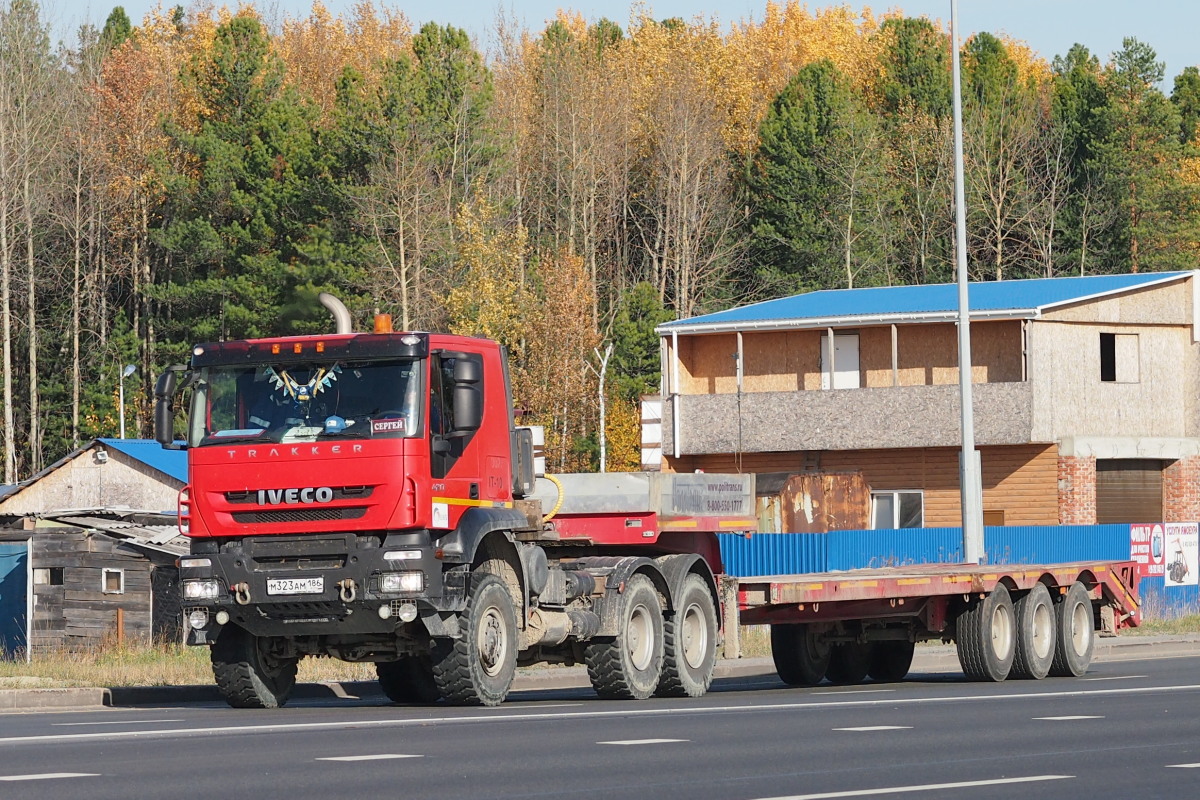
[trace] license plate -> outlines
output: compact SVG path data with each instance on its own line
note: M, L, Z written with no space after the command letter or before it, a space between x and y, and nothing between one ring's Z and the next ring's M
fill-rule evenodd
M267 591L269 595L321 594L324 590L323 576L316 577L267 579Z

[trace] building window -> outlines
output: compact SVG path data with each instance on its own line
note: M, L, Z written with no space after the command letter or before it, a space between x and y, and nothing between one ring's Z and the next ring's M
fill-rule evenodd
M1102 382L1129 383L1139 383L1139 351L1137 334L1118 334L1101 332L1100 337L1100 378Z
M923 528L923 492L915 490L899 490L897 491L872 491L872 529Z
M50 567L48 568L35 568L33 571L33 580L35 585L61 586L64 582L64 568L60 567Z
M124 573L122 569L106 569L103 570L102 579L102 592L106 594L120 594L124 593Z

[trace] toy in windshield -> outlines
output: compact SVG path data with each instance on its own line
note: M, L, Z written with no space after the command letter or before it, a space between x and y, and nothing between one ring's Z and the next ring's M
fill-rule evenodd
M316 401L337 381L342 370L341 365L336 364L331 366L315 368L307 380L293 375L285 368L266 367L260 375L266 383L250 412L249 422L269 430L284 427L307 426L324 427L327 433L339 433L354 423L335 415L324 418L328 404ZM315 416L317 421L310 422Z

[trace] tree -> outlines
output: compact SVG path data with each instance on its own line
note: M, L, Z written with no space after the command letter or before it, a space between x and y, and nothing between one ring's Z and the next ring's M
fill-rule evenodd
M199 130L194 133L173 125L169 131L186 169L169 175L166 217L156 231L156 240L169 256L170 271L155 289L159 300L171 310L169 335L178 343L317 330L324 321L311 300L319 288L359 284L353 265L352 243L338 230L346 215L330 178L330 156L315 130L317 112L282 82L283 69L257 19L241 14L218 27L211 51L195 54L183 77L205 110Z
M1120 209L1127 266L1131 270L1178 268L1191 263L1190 251L1195 247L1196 220L1178 211L1193 206L1179 182L1178 167L1182 146L1178 137L1181 127L1179 111L1156 87L1163 77L1164 67L1151 47L1133 38L1126 38L1104 75L1104 87L1108 97L1106 135L1098 146L1097 158Z
M1041 121L1036 87L1021 78L1017 68L999 39L985 32L977 35L967 44L964 62L964 128L968 220L968 231L973 241L981 269L997 281L1020 273L1022 259L1029 264L1027 232L1029 218L1035 206L1032 158Z
M1180 113L1180 140L1182 144L1194 143L1197 138L1197 126L1200 121L1200 68L1192 65L1184 69L1182 73L1175 78L1171 99Z
M877 87L882 109L886 115L927 115L937 120L949 117L952 109L952 93L949 48L946 35L925 18L891 17L882 24L878 34L884 41L881 56L883 77Z
M829 61L804 66L776 99L761 128L759 147L749 166L746 182L751 210L751 254L759 269L758 278L787 291L852 284L854 256L858 245L854 214L869 173L877 174L870 155L877 141L867 113L856 105L849 84Z
M614 350L609 367L609 384L618 397L628 401L640 401L641 396L659 393L661 377L659 337L655 330L657 326L673 319L674 315L663 306L653 285L647 282L640 282L624 293L620 299L613 322L611 337Z

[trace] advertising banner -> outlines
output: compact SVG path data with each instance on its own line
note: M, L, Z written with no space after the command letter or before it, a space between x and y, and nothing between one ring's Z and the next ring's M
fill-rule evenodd
M1130 560L1137 562L1139 577L1163 576L1165 571L1165 529L1163 523L1130 524Z
M1197 559L1200 549L1200 523L1166 523L1165 528L1165 558L1164 587L1197 586L1200 572L1197 568Z

